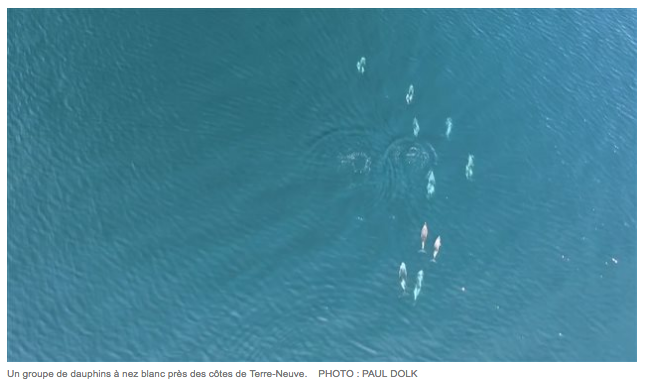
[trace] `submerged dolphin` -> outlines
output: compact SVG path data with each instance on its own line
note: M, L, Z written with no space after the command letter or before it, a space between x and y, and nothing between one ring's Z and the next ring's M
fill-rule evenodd
M411 84L408 90L406 97L405 97L407 104L411 104L413 100L414 92L414 86Z
M404 262L402 262L400 266L399 273L400 284L403 291L404 292L406 292L406 287L407 271L406 266Z
M357 69L360 74L363 74L365 71L366 62L366 58L365 57L361 57L359 61L357 63Z
M446 120L446 131L445 135L448 140L449 140L452 130L453 122L451 117L448 117Z
M429 199L432 197L435 192L435 186L436 184L435 177L432 169L427 174L427 198Z
M415 284L414 293L414 301L416 301L418 296L420 293L422 286L422 285L424 274L423 270L420 270L417 275L416 286Z
M473 176L474 162L474 156L471 154L469 154L468 157L468 161L465 168L465 173L466 177L468 180L472 180Z

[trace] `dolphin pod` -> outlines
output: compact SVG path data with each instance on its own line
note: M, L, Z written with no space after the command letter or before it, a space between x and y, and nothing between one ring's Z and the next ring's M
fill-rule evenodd
M426 187L426 197L429 201L436 193L436 180L433 166L427 172L425 177L427 182ZM406 293L407 285L407 268L403 261L399 268L399 283L403 293ZM420 269L417 274L415 286L413 292L414 302L416 301L421 291L424 277L424 271ZM468 153L468 159L465 169L465 175L468 181L472 181L474 170L474 155ZM425 253L425 247L429 232L426 221L424 222L420 233L421 247L419 252ZM431 261L435 262L439 254L441 246L441 236L438 235L433 244L433 249ZM453 121L452 117L446 117L445 122L445 139L449 142L453 129ZM406 105L412 105L414 98L414 85L410 83L405 97ZM420 123L414 113L412 125L413 136L418 138L420 131ZM367 61L363 55L356 64L357 70L360 75L364 74ZM353 154L352 156L344 157L342 162L347 161L353 164L355 172L357 172L354 160L362 156ZM366 170L370 170L370 158L363 154L364 164L360 173ZM434 148L430 145L435 158L434 165L436 165L438 158ZM407 154L407 156L414 156L418 153L418 148L412 152ZM613 262L617 263L616 259L612 258Z
M406 266L404 262L402 262L399 268L399 278L400 286L404 295L406 293L407 283L407 271ZM424 271L420 270L417 274L416 281L413 292L414 302L416 302L422 288L422 284L424 277ZM424 252L425 243L428 237L428 231L427 222L424 222L421 231L421 248L420 252ZM440 251L441 245L441 237L442 236L438 235L434 242L434 248L431 261L435 262L438 255Z

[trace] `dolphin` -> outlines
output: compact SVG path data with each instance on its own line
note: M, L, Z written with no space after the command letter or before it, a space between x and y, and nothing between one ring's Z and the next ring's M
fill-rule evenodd
M451 116L446 119L446 131L445 135L447 140L449 140L452 129L453 124Z
M435 187L436 183L434 174L433 170L430 170L427 174L427 198L430 199L433 195L435 192Z
M441 238L442 237L438 236L435 241L434 244L433 258L432 261L435 262L437 256L440 250L441 244Z
M361 57L359 61L357 63L357 69L360 74L363 74L365 71L366 62L366 58L365 57Z
M399 269L399 274L400 284L404 294L405 291L406 293L406 285L407 273L406 266L404 262L402 262Z
M414 293L414 301L416 301L418 296L420 293L422 286L422 285L424 274L423 270L420 270L417 275L416 286L415 284Z
M428 235L428 231L427 224L425 221L421 230L421 250L419 251L424 252L425 250L425 243L427 239Z
M474 156L471 154L469 154L468 157L468 161L465 168L465 173L466 177L468 180L472 180L473 176L474 162Z
M414 92L414 86L411 84L409 87L406 97L405 97L407 104L411 104L413 100Z

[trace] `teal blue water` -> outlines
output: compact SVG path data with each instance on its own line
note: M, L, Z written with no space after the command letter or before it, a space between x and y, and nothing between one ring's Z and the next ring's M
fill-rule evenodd
M637 10L411 10L407 11L275 10L9 10L7 21L8 141L7 356L9 361L637 361ZM403 261L408 268L407 293L401 293L397 270ZM430 227L426 253L419 252L421 226L426 221ZM418 270L424 270L423 286L415 302L413 291ZM435 237L443 237L437 262L430 262ZM467 155L474 155L473 177L466 177ZM410 84L415 87L411 104L405 101ZM356 67L361 57L367 58L363 74ZM419 135L413 135L413 118L419 122Z

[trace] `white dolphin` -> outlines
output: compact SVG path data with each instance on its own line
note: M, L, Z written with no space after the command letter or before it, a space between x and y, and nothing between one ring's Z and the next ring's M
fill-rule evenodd
M473 176L474 166L474 156L471 154L468 155L468 160L467 164L465 168L465 173L466 177L468 180L472 180Z
M433 170L430 170L427 174L427 198L430 199L433 195L435 192L435 188L436 182Z
M427 239L428 235L428 231L427 224L425 221L421 230L421 247L420 251L423 252L425 251L425 243Z
M404 294L405 291L406 293L406 287L407 271L406 266L404 262L402 262L400 266L399 273L400 284Z
M448 117L446 120L446 131L445 135L448 140L449 140L451 132L452 132L453 122L451 117Z
M406 97L405 97L407 104L411 104L413 100L414 92L414 86L411 84L409 87Z
M440 250L441 244L441 238L442 237L438 236L435 241L434 244L433 258L432 261L435 262L436 260L436 258Z
M423 270L420 270L417 275L416 286L415 284L414 293L414 301L416 301L418 296L420 293L422 287L423 277L424 279L424 274Z
M357 63L357 69L360 74L363 74L365 71L366 62L366 58L365 57L361 57L359 61Z
M416 117L414 117L413 122L413 133L415 137L417 137L419 133L420 129L418 121Z

